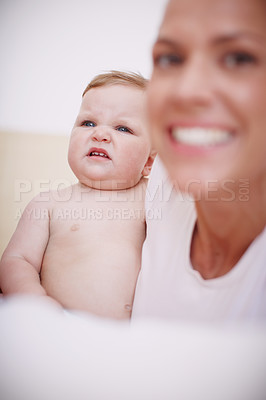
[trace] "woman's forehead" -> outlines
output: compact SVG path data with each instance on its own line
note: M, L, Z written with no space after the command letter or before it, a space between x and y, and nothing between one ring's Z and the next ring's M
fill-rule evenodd
M264 25L266 30L266 0L190 0L169 0L165 12L163 22L171 17L175 18L182 17L185 23L189 23L190 19L196 16L202 20L209 18L214 21L214 12L216 16L225 17L243 18L250 22L259 18L264 19ZM216 25L220 23L220 18L215 21Z
M204 7L209 8L213 6L217 8L218 7L221 9L228 9L228 12L230 12L232 7L236 7L243 8L251 6L262 8L260 7L266 7L266 0L196 0L198 1L192 0L169 0L166 4L166 8L171 7L176 7L180 10L187 8L192 12L197 9L204 9Z
M177 28L186 26L188 29L192 30L196 20L203 31L212 25L218 28L221 27L227 27L227 25L238 26L242 29L256 28L258 30L266 32L266 0L189 0L169 0L161 26L160 33L169 27L179 29Z

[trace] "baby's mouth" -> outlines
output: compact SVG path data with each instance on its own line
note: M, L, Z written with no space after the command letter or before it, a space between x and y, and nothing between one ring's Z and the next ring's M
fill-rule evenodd
M109 154L103 149L91 149L88 154L89 157L98 157L103 158L110 159Z
M109 158L105 153L93 151L93 153L92 151L89 155L90 157L93 156L97 156L102 157Z
M192 127L177 127L172 129L171 135L174 140L175 141L185 145L192 146L215 146L225 144L232 140L233 134L229 131L217 128Z

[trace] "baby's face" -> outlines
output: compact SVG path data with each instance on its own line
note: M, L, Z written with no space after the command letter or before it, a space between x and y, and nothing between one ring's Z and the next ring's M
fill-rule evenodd
M143 90L128 86L115 84L91 89L83 96L81 107L71 134L68 157L70 166L80 182L90 187L107 190L124 189L131 187L137 184L143 175L147 174L145 166L150 154L150 143L147 126L146 115L146 94Z
M173 179L179 188L185 191L192 190L193 194L204 191L209 185L225 185L251 179L259 186L266 175L266 40L266 0L170 0L153 51L154 67L148 93L148 107L154 144Z

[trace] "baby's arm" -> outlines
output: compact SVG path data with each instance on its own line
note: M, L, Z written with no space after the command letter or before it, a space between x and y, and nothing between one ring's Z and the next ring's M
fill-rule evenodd
M21 293L45 296L46 292L41 285L39 276L41 268L44 252L46 248L49 236L49 202L41 201L40 195L30 202L26 208L19 222L16 230L3 254L0 264L0 286L4 295L11 294Z

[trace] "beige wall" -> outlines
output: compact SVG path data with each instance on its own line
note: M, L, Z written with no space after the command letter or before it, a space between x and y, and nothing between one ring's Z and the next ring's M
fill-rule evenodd
M34 195L49 188L56 188L60 183L65 184L77 182L67 162L67 154L69 137L64 136L27 134L7 132L0 132L0 239L0 257L7 244L17 224L20 215L26 205Z

